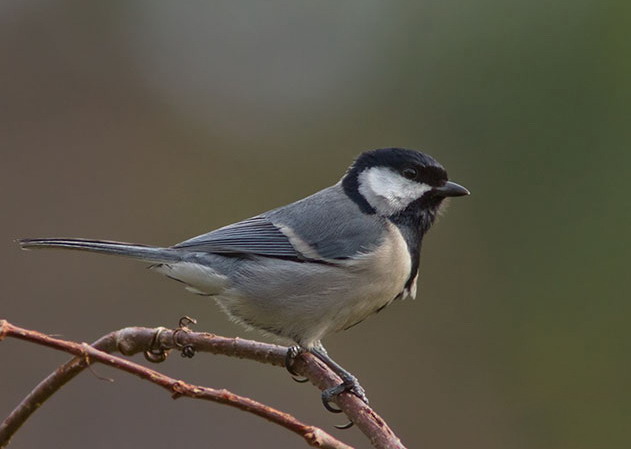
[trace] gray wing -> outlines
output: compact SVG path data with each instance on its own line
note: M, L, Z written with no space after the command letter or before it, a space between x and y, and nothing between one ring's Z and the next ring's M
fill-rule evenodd
M286 236L271 222L263 216L258 216L239 222L193 238L177 244L172 248L181 248L199 251L223 254L252 254L279 257L303 258L302 254L297 251Z
M364 214L354 202L345 194L339 183L301 200L257 216L190 239L178 244L173 247L220 254L249 254L314 261L320 258L330 261L348 259L359 253L372 252L381 242L386 228L380 218L375 215Z
M321 257L327 259L348 259L360 253L367 253L373 251L382 241L387 228L383 219L375 214L371 215L363 213L355 202L348 197L339 183L299 201L263 214L272 222L281 227L289 229Z

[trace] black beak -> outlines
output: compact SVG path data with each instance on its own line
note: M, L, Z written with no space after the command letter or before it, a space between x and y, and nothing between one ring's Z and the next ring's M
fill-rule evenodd
M433 189L437 194L444 197L450 197L465 196L471 193L464 187L456 183L448 181L443 186Z

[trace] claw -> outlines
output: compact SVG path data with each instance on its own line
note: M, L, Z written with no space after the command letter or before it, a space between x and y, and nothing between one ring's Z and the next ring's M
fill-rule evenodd
M343 425L334 425L334 427L341 430L345 430L351 428L354 424L353 422L349 420L349 422Z
M298 383L305 383L309 381L309 379L305 377L295 376L292 375L291 377L293 381L297 382Z
M360 385L355 380L355 384L351 383L346 383L344 382L334 387L327 389L322 392L322 402L324 406L329 412L336 413L341 413L342 410L332 405L333 404L332 399L342 393L347 391L354 394L367 404L367 399ZM334 427L341 430L345 430L351 428L354 424L350 419L348 423L341 425L334 425Z
M335 396L333 395L328 394L329 390L326 390L322 392L321 398L323 405L329 412L334 413L340 413L343 411L342 410L338 408L331 405L332 403L333 405L332 398Z
M343 383L333 387L323 390L321 396L322 402L325 408L329 411L333 413L340 413L343 411L339 408L331 406L333 398L334 398L346 390L346 385Z
M338 414L343 412L342 410L330 404L334 404L332 402L326 401L323 397L322 402L326 410L332 413Z
M369 401L367 397L363 388L358 382L355 377L346 379L341 383L334 387L324 390L322 394L324 401L325 397L328 403L336 396L345 392L348 392L353 394L363 401L364 403L368 405Z
M342 379L342 383L323 391L321 396L323 405L329 412L341 414L342 410L332 405L335 397L345 392L352 393L360 399L366 404L369 402L364 390L354 376L329 357L325 349L320 345L310 349L310 352L322 361L338 375ZM343 425L335 425L336 428L343 430L351 427L355 424L351 421Z
M295 358L305 352L304 349L298 346L292 346L288 348L285 358L285 366L287 370L291 375L293 380L299 383L303 383L308 381L308 379L301 376L293 369Z
M343 410L332 406L331 407L332 399L342 393L349 392L361 399L364 403L368 404L368 399L365 394L364 390L355 378L349 378L340 384L325 390L322 393L322 401L325 408L329 411L335 413L339 413Z
M365 391L358 382L355 378L353 384L347 391L351 392L352 393L360 399L367 405L369 404L369 401L365 393Z

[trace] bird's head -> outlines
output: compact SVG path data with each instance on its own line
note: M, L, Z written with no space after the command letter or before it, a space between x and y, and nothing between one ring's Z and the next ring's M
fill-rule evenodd
M443 166L430 156L419 151L397 148L385 148L362 153L349 168L342 181L345 192L359 205L363 212L371 214L375 213L385 217L392 217L409 213L415 215L423 211L430 212L433 216L446 197L462 196L470 194L467 189L449 180L446 171Z

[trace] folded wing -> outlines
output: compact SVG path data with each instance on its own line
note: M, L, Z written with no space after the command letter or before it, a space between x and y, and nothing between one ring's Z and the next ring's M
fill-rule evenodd
M222 254L249 254L275 257L304 259L304 256L296 250L287 237L273 223L263 216L257 216L252 218L239 222L193 238L177 244L173 248Z

